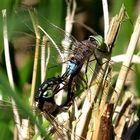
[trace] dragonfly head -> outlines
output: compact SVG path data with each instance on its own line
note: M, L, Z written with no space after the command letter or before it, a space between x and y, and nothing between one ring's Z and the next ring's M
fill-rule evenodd
M45 91L47 92L41 93L43 92L37 93L37 95L35 97L35 101L38 102L41 100L48 100L53 97L53 92L50 88L50 90Z
M88 40L94 43L96 43L100 46L104 45L103 44L103 40L102 36L98 35L94 36L91 35L91 37L90 35Z
M52 90L48 90L43 94L42 98L45 99L47 99L52 98L54 94Z

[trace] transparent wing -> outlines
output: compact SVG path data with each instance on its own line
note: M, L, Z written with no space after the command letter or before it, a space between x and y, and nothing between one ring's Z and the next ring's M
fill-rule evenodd
M36 15L36 19L37 21L36 23L38 27L38 31L40 32L40 36L46 35L48 36L48 40L50 41L52 46L50 47L55 47L54 44L55 43L62 54L65 52L63 51L68 51L64 53L68 53L67 52L71 53L72 49L69 49L70 45L72 45L74 47L78 47L78 43L76 39L71 35L70 34L65 32L64 30L53 24L46 19L40 16L41 15ZM17 36L22 35L26 35L30 36L30 37L35 39L36 38L35 33L35 31L32 24L31 18L28 11L27 10L25 11L20 12L15 15L15 20L18 20L18 26L14 25L16 26L16 28L14 31L16 36L17 33ZM62 42L65 38L65 42L68 44L68 48L64 46L62 46ZM20 28L20 30L17 29ZM42 30L39 29L42 28ZM45 32L46 34L43 33Z
M43 17L38 16L38 25L36 26L40 26L45 32L45 33L41 30L38 28L41 37L39 41L40 51L41 53L41 46L45 46L45 51L43 51L43 56L44 54L46 55L45 60L49 53L50 51L50 54L48 68L52 67L54 68L51 73L56 73L55 71L61 72L61 65L59 65L66 62L69 60L69 56L73 54L76 47L79 47L80 42L79 42L72 36L65 32L60 28L54 25L45 19L41 18ZM36 37L33 25L32 24L31 18L28 11L23 11L25 12L18 13L15 15L13 17L14 22L13 23L13 27L10 31L10 40L14 46L18 56L22 56L21 54L23 54L24 59L21 61L23 61L28 57L27 54L30 57L34 56L35 49L37 45L36 42ZM45 42L41 41L44 36L47 36L47 38ZM40 54L39 59L42 60L45 58L42 58L42 54ZM67 43L68 45L69 46L63 45ZM62 43L62 41L65 42L66 42L66 43ZM53 74L49 74L47 75L51 75ZM19 51L19 55L18 54Z

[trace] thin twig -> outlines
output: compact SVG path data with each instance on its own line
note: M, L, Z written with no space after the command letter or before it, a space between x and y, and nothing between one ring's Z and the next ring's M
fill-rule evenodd
M76 9L76 1L74 0L69 0L71 1L67 1L67 13L65 27L65 32L70 34L72 30L73 23Z
M8 77L11 88L12 86L13 92L15 89L13 77L11 63L9 49L8 37L7 26L6 11L6 9L4 9L3 11L2 9L3 21L3 29L4 45L4 50L5 54L6 68ZM18 113L18 109L16 108L16 104L14 100L12 98L12 107L13 111L16 124L16 126L18 130L18 135L20 140L21 140L23 139L22 134L20 130L20 118Z
M73 20L75 21L71 22L77 24L81 26L94 35L98 35L96 31L87 25L81 22L76 21L78 20Z
M48 65L50 57L50 45L48 39L49 38L45 35L44 35L42 40L41 51L41 82L42 84L45 80L45 79L47 72ZM47 48L47 58L46 55L46 46Z
M29 10L29 13L31 18L35 33L36 37L36 45L35 49L34 64L33 69L32 84L31 89L30 104L31 108L33 106L34 98L35 91L36 79L37 73L38 61L39 55L40 41L40 33L38 27L38 22L33 12Z
M103 12L104 17L103 15L104 19L104 37L105 39L109 28L109 19L108 6L107 0L102 0Z
M44 74L45 67L45 63L46 53L46 36L43 36L42 40L41 49L41 67L40 65L41 71L41 83L43 83L44 79L45 75L44 77L45 72Z

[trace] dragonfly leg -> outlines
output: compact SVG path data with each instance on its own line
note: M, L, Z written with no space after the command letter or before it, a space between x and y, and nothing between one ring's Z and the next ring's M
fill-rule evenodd
M102 63L100 63L95 53L94 54L95 59L99 65L102 65Z

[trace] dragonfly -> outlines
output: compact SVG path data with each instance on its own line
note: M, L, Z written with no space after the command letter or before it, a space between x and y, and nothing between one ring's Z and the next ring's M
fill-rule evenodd
M81 42L81 43L78 44L79 47L76 47L74 53L70 59L67 66L66 71L62 76L55 77L48 79L42 83L39 87L39 88L35 97L35 101L39 102L38 103L38 107L42 110L44 110L42 107L42 106L44 103L44 101L52 101L53 104L54 102L54 95L59 92L62 88L62 86L60 90L59 87L59 86L62 82L66 87L66 82L65 80L70 76L68 84L68 98L66 103L64 104L67 105L69 104L69 101L71 101L73 96L72 92L70 91L71 89L71 85L73 81L74 76L75 76L78 74L82 67L85 62L89 60L92 55L97 55L93 53L95 53L95 49L99 48L99 47L102 43L102 37L98 35L99 36L89 36L89 39ZM59 107L54 105L55 109L54 112L58 109L58 108ZM45 94L45 95L43 94L44 92ZM55 88L53 87L56 86Z

